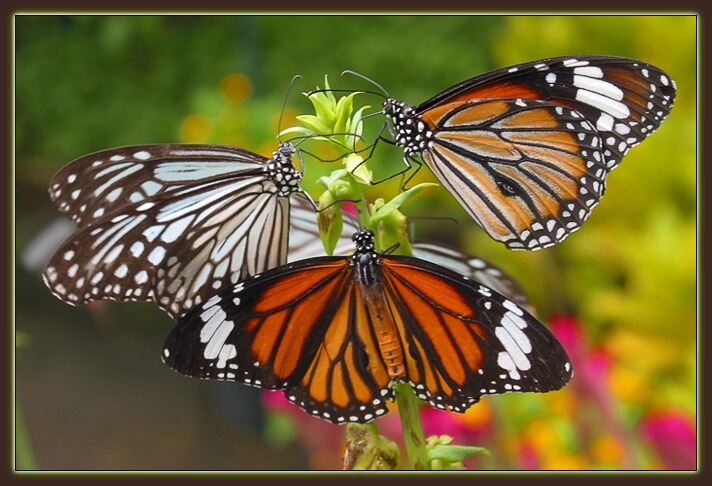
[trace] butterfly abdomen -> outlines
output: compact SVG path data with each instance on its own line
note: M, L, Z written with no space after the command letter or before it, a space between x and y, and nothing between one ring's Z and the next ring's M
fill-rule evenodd
M370 287L359 287L366 305L371 326L374 331L381 357L386 366L390 379L405 378L404 352L401 339L399 334L390 309L386 304L384 293L379 282Z
M373 360L381 360L385 365L390 379L400 379L405 377L404 352L401 339L397 329L391 309L387 304L382 284L383 279L380 258L373 245L373 234L369 232L360 232L353 238L356 245L356 252L349 258L353 267L353 276L362 300L367 310L367 315L374 334L380 356L369 356Z

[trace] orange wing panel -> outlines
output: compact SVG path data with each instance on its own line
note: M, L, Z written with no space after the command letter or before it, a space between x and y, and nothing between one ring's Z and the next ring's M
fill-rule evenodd
M260 301L254 308L255 313L269 312L273 309L290 304L294 301L314 288L315 284L320 283L328 277L333 275L347 265L346 261L342 260L320 264L316 266L304 268L301 272L295 274L293 278L278 280L264 292Z

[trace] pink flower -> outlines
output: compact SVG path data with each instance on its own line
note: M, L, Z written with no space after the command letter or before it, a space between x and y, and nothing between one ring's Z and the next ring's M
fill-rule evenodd
M648 441L657 454L659 460L666 469L675 470L693 470L697 468L696 430L693 420L684 413L670 410L655 413L651 413L642 420L640 426L641 435Z
M599 401L606 401L609 393L606 387L606 381L609 371L611 358L603 349L591 349L587 338L584 333L583 326L576 318L565 315L554 315L549 320L549 327L567 352L571 360L575 375L572 386L580 392L592 395Z

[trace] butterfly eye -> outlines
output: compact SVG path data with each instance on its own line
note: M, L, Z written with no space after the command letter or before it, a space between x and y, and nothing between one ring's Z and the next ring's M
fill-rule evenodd
M296 152L296 150L293 144L289 142L284 142L279 145L278 149L278 153L284 157L290 159Z
M397 110L396 109L396 104L397 104L396 100L392 99L388 99L384 102L383 107L383 111L386 116L393 117L395 114Z

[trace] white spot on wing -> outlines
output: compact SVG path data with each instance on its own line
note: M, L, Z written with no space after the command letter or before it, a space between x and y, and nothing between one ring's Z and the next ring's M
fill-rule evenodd
M162 246L156 246L149 254L147 258L152 264L157 265L161 263L165 257L166 251Z

